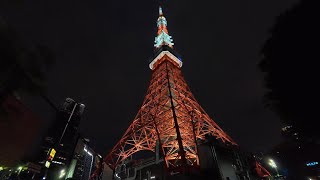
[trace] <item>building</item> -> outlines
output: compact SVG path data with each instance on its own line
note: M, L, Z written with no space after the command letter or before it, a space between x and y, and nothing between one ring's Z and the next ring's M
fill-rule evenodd
M73 156L75 149L77 143L80 135L78 129L80 124L81 116L84 111L85 105L77 102L70 98L66 98L65 102L62 105L58 112L56 120L49 130L47 135L44 138L41 152L38 158L38 163L44 167L42 174L46 179L54 179L58 178L60 172L67 171L69 165Z
M66 175L66 179L87 180L91 177L90 176L94 170L98 167L102 165L99 164L102 163L102 159L101 155L97 154L89 145L90 140L83 138L79 138L75 149L74 154L69 167Z
M47 179L65 179L84 180L88 180L91 174L102 161L101 159L102 157L98 154L90 147L89 143L89 139L83 138L80 134L78 128L80 123L81 117L84 111L85 106L81 103L77 103L73 100L68 97L63 104L59 112L58 117L58 121L52 128L48 136L45 137L45 145L43 149L46 154L44 155L45 159L41 162L46 168L47 174L43 176ZM50 154L53 148L56 151L50 159ZM50 165L48 168L45 164L49 161Z
M191 92L185 80L181 71L183 61L181 57L173 48L173 41L168 31L166 19L160 6L157 24L157 35L154 42L155 54L151 60L149 66L152 72L151 80L140 110L121 139L114 147L104 160L103 172L102 179L135 179L140 180L161 179L257 179L261 175L256 172L254 160L250 161L250 157L241 152L236 142L214 122L204 110L197 101ZM98 171L93 174L92 179L96 179L100 177Z

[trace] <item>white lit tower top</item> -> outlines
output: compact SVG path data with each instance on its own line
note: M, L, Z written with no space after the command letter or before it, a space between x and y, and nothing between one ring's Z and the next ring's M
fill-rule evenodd
M154 46L155 47L157 51L156 56L151 62L149 65L150 69L154 70L160 62L164 60L163 56L168 56L178 67L182 67L182 63L181 59L173 49L172 49L174 44L171 36L169 35L167 27L167 21L163 14L162 8L160 6L159 8L159 16L157 20L157 28L158 28L157 32L157 36L155 37Z
M164 45L166 45L172 48L172 47L174 44L172 38L169 34L167 28L167 23L166 19L163 14L162 9L163 8L159 7L159 16L157 22L158 31L157 32L157 36L155 38L155 42L154 47L158 48Z

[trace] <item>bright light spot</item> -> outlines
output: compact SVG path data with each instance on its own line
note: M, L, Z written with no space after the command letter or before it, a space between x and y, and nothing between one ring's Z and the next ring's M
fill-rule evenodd
M49 168L51 163L48 161L46 161L45 166L45 167Z
M47 178L45 177L41 178L44 180Z
M57 161L52 161L52 163L59 164L64 164L64 163Z
M115 175L117 178L120 178L116 172Z
M84 151L91 156L92 156L92 153L88 150L85 148L84 147Z
M306 164L308 166L313 166L318 165L318 162L311 162Z
M2 167L0 167L0 171L4 170L4 168Z
M277 166L275 162L273 161L275 160L269 159L269 165L274 168L277 168Z
M155 179L155 176L151 176L150 179Z
M60 172L59 178L61 179L62 178L66 175L65 169L62 169Z
M20 165L17 169L21 171L23 167L21 166Z

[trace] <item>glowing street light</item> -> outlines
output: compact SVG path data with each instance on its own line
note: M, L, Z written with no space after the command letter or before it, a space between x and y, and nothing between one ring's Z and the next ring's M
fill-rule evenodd
M65 169L62 169L60 172L59 179L63 178L66 174Z
M20 166L16 169L18 170L18 176L19 176L23 168L24 167Z
M278 169L277 171L277 166L273 159L269 159L269 165L276 170L277 176L279 176Z
M269 165L274 168L277 168L277 166L274 161L275 160L269 159Z

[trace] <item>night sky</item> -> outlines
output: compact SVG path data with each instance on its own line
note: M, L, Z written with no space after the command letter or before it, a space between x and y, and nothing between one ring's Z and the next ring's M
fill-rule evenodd
M156 22L159 2L154 0L123 1L115 0L85 1L81 0L73 1L59 0L51 1L35 0L31 1L15 0L1 0L0 5L0 15L25 41L48 46L55 53L56 61L48 75L48 96L56 104L62 103L65 97L70 97L86 105L85 115L81 123L81 131L85 137L91 139L92 146L104 156L120 138L137 113L146 92L151 75L151 71L148 67L148 61L153 55L153 43L156 32ZM245 0L185 1L165 1L163 10L168 22L168 29L175 43L174 49L182 55L184 65L182 69L187 82L198 101L215 122L220 126L242 147L247 150L254 151L267 150L281 141L280 130L281 124L277 116L263 107L263 95L265 91L263 84L263 74L258 70L257 63L261 60L260 50L265 40L270 36L268 32L273 25L275 17L294 4L298 0ZM47 122L52 121L54 111L38 97L31 97L25 96L24 101Z

